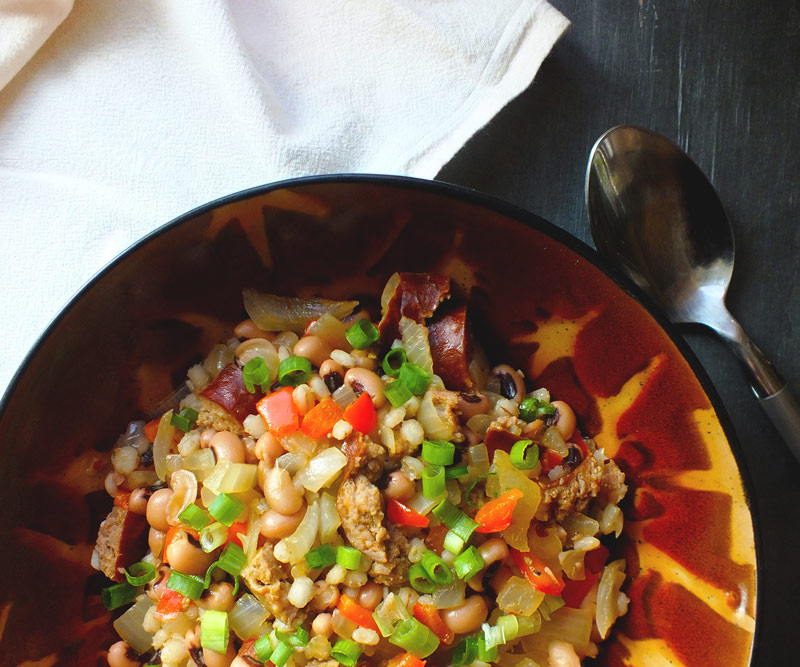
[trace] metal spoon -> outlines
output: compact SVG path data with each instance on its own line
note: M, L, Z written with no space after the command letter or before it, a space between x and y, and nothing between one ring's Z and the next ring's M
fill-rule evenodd
M702 323L718 333L730 346L741 362L756 397L795 455L800 461L800 408L783 379L728 311L724 300L732 274L734 259L734 240L731 226L717 193L701 171L679 147L656 133L636 127L622 126L609 130L598 139L590 155L586 179L586 201L593 238L600 253L619 266L664 309L674 323Z

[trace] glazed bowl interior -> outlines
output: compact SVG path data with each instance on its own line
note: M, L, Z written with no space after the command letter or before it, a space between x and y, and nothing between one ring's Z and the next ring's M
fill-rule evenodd
M653 314L602 269L596 255L579 241L530 214L466 190L435 183L383 177L323 177L267 186L235 195L190 212L141 241L102 272L66 308L25 361L0 406L0 480L5 490L0 510L3 572L14 574L0 579L0 664L45 660L42 664L102 664L103 649L114 640L109 617L97 595L105 580L88 566L98 524L110 507L97 452L107 452L130 419L149 417L214 343L226 340L243 317L241 288L254 287L273 293L361 299L374 305L388 276L395 271L443 271L469 300L477 334L492 360L512 360L536 386L545 386L576 409L581 427L624 468L629 484L621 551L627 562L630 610L604 644L598 663L620 665L662 664L735 667L749 664L756 625L756 552L752 518L718 404L685 348L677 345Z

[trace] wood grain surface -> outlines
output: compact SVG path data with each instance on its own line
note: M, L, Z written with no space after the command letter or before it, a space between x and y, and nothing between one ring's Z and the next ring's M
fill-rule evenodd
M439 179L478 189L531 210L592 245L583 196L585 165L594 140L605 130L617 124L638 124L664 134L683 146L715 185L731 217L737 243L734 277L728 296L729 309L800 395L800 0L761 2L754 0L669 0L549 0L572 21L572 27L544 63L533 85L474 137L438 175ZM753 667L800 664L796 643L800 607L800 580L796 565L800 556L800 467L756 403L730 351L712 334L701 328L679 328L703 365L729 414L742 450L762 545L759 600L759 633Z

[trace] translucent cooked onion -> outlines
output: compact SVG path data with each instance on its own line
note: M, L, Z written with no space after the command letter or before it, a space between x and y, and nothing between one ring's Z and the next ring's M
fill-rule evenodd
M437 589L432 595L435 607L438 609L447 609L459 606L463 602L465 595L465 582L459 579L455 579L449 586Z
M403 316L400 320L399 325L399 329L402 339L402 345L410 362L419 366L429 374L433 374L433 362L429 344L427 327L407 317Z
M421 402L417 417L425 432L432 439L449 441L453 436L453 426L451 422L441 417L433 402L433 392L429 389L425 394Z
M623 526L623 516L621 510L617 505L609 504L604 508L599 521L599 529L602 534L609 534L613 531L618 538L621 533Z
M551 620L543 623L540 630L534 634L523 637L522 644L526 655L544 665L548 664L548 649L553 641L563 641L573 646L579 657L591 656L596 653L596 648L590 639L592 628L592 612L588 609L575 609L568 607L562 607L551 615Z
M536 590L527 580L517 576L512 576L506 582L498 593L497 602L499 609L507 613L512 613L524 616L529 616L533 614L541 604L545 596L542 592Z
M211 473L204 481L204 490L208 489L215 494L223 493L239 493L252 489L257 479L257 466L253 464L233 463L225 459L220 459Z
M280 561L295 564L301 561L305 555L312 547L317 536L319 527L320 503L319 499L314 499L309 505L304 517L293 534L280 540L275 546L274 555Z
M320 497L320 520L319 525L320 539L322 544L331 543L337 535L338 528L341 524L341 520L336 505L335 498L329 493L323 492Z
M332 395L333 400L342 408L345 408L356 400L356 394L351 385L344 384L334 391Z
M331 314L325 313L309 325L307 331L309 335L315 335L321 338L335 349L350 350L351 346L346 337L346 333L347 327L338 319Z
M620 588L625 579L625 559L619 559L608 564L603 571L598 588L596 611L596 624L601 638L605 639L611 627L615 621L627 608L627 597L620 592ZM619 604L621 594L624 598L624 605ZM624 607L621 613L620 606Z
M308 460L304 454L287 452L276 459L276 466L287 471L291 475L293 475L302 469L307 464Z
M169 453L170 447L173 441L174 428L170 423L173 414L172 410L169 410L161 416L153 446L153 460L156 474L161 481L165 480L167 472L167 467L166 458Z
M330 447L311 459L306 466L299 471L296 477L296 481L303 485L306 489L315 492L328 485L336 478L347 463L347 456L335 447Z
M149 650L152 646L153 634L145 631L143 625L145 614L154 604L146 595L142 595L137 598L136 603L116 620L113 625L119 636L129 644L137 653L142 654Z
M469 447L468 452L470 464L470 473L476 477L488 473L490 468L490 464L487 446L483 443Z
M333 631L338 635L344 639L350 639L354 630L359 627L356 623L345 617L337 608L332 612L332 619Z
M542 442L547 448L551 449L561 456L564 457L568 455L569 449L563 437L556 427L548 427L542 438Z
M502 450L498 450L494 453L493 468L498 474L486 478L486 491L488 495L495 497L512 489L520 489L524 494L518 501L513 511L511 525L502 533L503 537L509 545L521 551L528 551L528 533L531 522L540 503L541 497L541 489L538 484L529 479L524 472L516 468L511 461L508 453Z
M203 367L212 378L216 378L221 370L234 361L234 353L228 345L218 344L213 346L211 350L203 362Z
M400 282L400 274L396 272L391 275L383 289L380 300L381 306L382 318L386 314L388 306L397 289Z
M264 360L269 375L266 382L271 383L277 378L278 370L280 362L277 350L273 343L263 338L253 338L240 343L235 350L235 355L240 365L244 366L253 359L260 358Z
M288 331L303 332L309 321L317 319L326 313L340 319L352 312L359 303L355 301L333 301L316 297L304 298L280 296L262 293L254 289L244 289L242 293L245 309L250 317L260 329L267 331Z
M575 512L567 517L562 521L562 525L570 536L574 540L582 536L592 536L596 535L600 528L600 524L595 520L590 517L578 512Z
M197 498L198 488L197 480L194 474L187 470L178 470L171 475L170 480L170 487L173 491L166 510L167 522L171 525L176 525L180 523L178 517L184 509L195 502Z
M426 498L422 492L418 492L407 504L408 507L418 513L424 515L429 512L440 502L441 498L437 497L433 499Z
M212 449L199 449L186 456L183 460L183 468L194 473L198 481L204 481L211 473L214 469L216 464L216 459Z
M258 637L261 626L266 619L269 613L263 605L252 594L246 593L237 600L229 614L229 621L230 629L234 631L240 639L244 640L251 639Z

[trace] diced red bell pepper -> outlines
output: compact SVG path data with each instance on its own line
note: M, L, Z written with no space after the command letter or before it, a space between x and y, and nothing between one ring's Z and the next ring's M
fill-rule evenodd
M474 518L479 525L475 532L484 533L501 532L510 526L512 519L512 515L518 501L523 495L522 491L518 489L511 489L498 497L486 503L479 509Z
M344 594L339 597L337 605L339 612L348 619L360 626L377 631L378 627L372 615L371 611L363 607L356 602L349 596Z
M312 438L318 439L323 438L329 434L336 423L344 417L344 411L332 398L325 398L304 415L301 429L305 434Z
M428 604L422 603L418 601L414 604L413 611L414 617L430 629L439 639L443 643L448 645L452 643L454 639L454 634L444 622L435 606Z
M160 417L145 424L143 431L145 436L152 445L156 437L160 421Z
M587 571L583 580L577 580L565 579L565 586L561 592L561 596L566 606L573 608L579 608L586 596L599 578L599 574L592 573Z
M528 581L532 584L535 589L546 594L553 595L559 595L564 588L565 584L561 577L555 573L537 556L532 552L520 552L512 548L510 550L514 562Z
M389 660L386 667L425 667L426 662L410 652L406 652L401 654L400 654Z
M555 467L561 464L564 458L551 449L544 449L541 456L542 472L545 474Z
M129 501L131 493L130 491L118 490L118 491L114 498L114 505L122 509L127 510L129 509Z
M405 505L394 499L389 499L387 503L386 514L387 519L393 523L400 525L419 527L426 527L430 524L428 517L418 513Z
M376 410L370 395L365 391L352 403L344 410L344 419L353 426L355 430L364 434L370 434L377 426L378 419Z
M298 409L293 400L293 389L289 387L284 387L262 398L257 404L257 409L265 421L268 428L272 434L279 437L289 435L297 430L300 425L300 417Z
M188 600L178 591L164 587L164 589L159 600L154 616L157 620L164 621L168 621L176 619L179 613L183 611L188 605Z
M238 535L240 534L247 535L248 529L247 531L248 526L246 522L234 522L228 529L228 540L234 543L240 547L244 547Z

